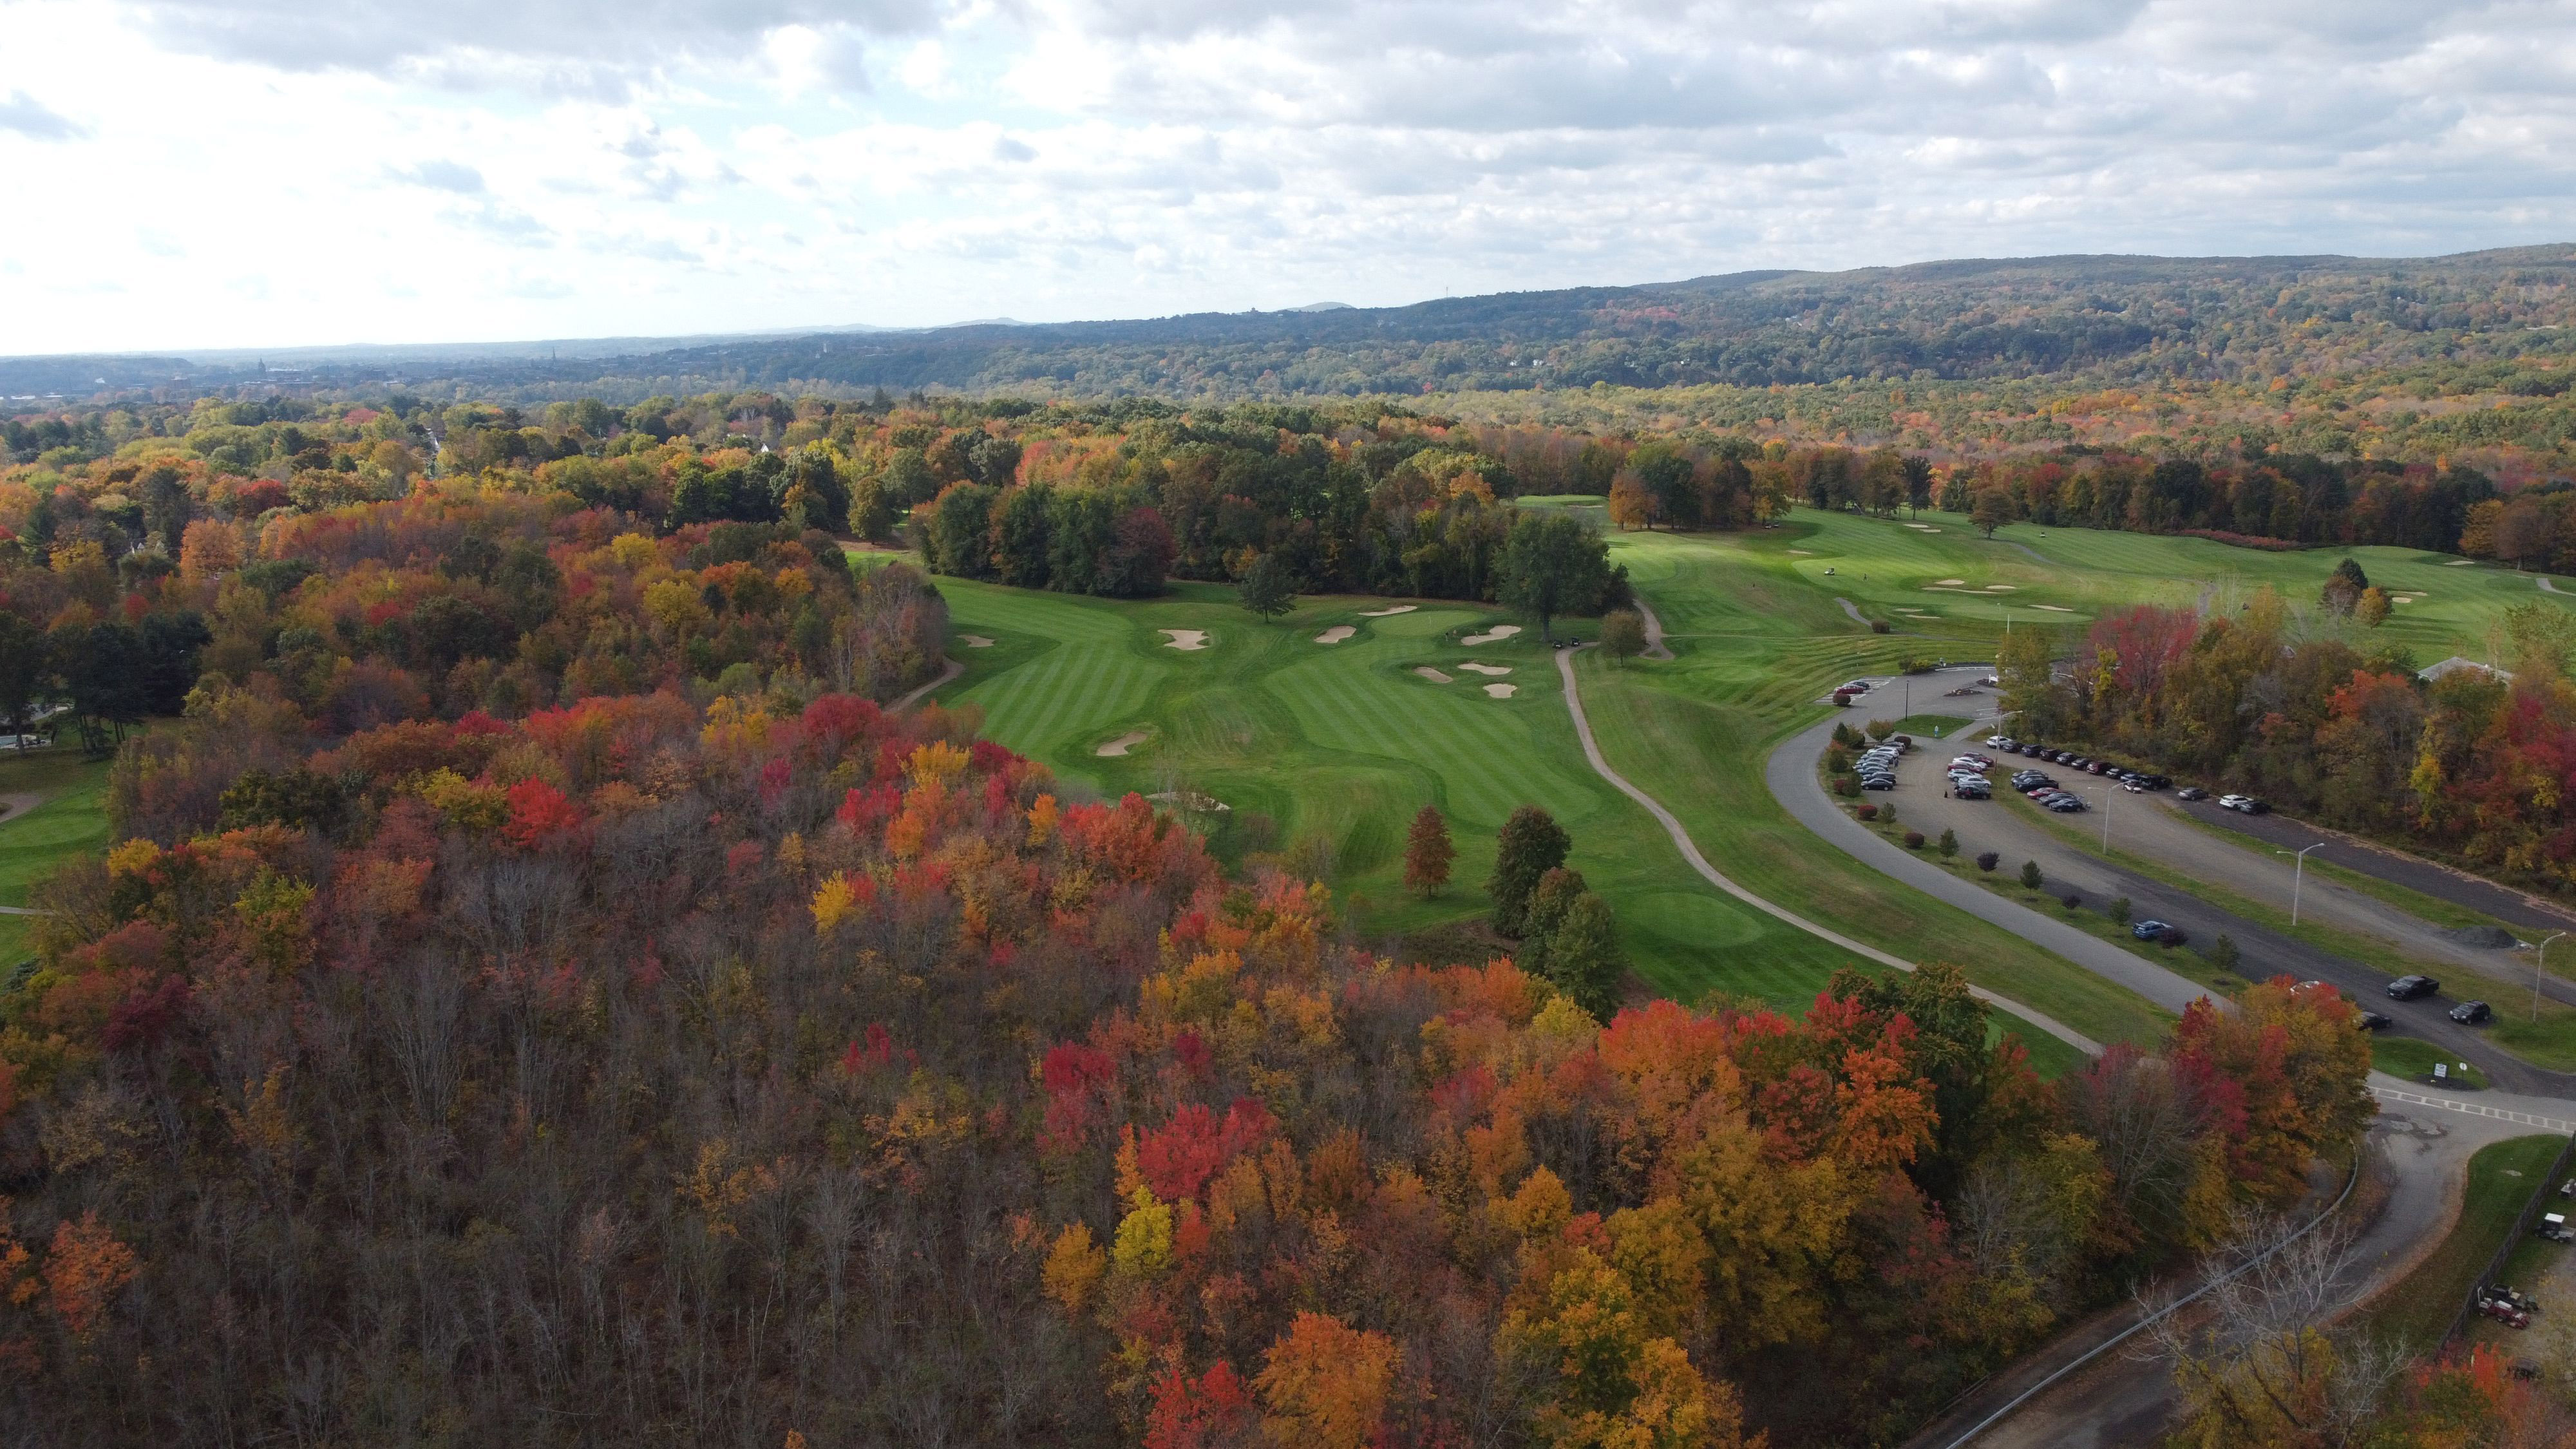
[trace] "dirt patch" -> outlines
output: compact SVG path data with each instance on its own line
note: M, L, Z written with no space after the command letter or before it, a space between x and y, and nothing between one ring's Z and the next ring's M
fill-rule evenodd
M1411 672L1434 683L1445 684L1453 681L1453 677L1435 668L1424 666L1417 666Z
M1314 636L1314 642L1320 645L1329 645L1338 643L1351 637L1356 633L1355 627L1347 625L1336 625Z
M1122 757L1128 755L1132 748L1149 738L1148 732L1138 730L1122 735L1099 745L1094 753L1101 757Z
M1458 666L1463 670L1489 676L1498 676L1507 675L1512 672L1512 668L1505 666L1493 666L1473 661L1469 661Z
M1203 649L1209 646L1207 632L1200 630L1166 628L1159 631L1169 636L1166 646L1186 651Z
M1484 691L1490 698L1505 699L1513 697L1517 689L1516 685L1505 683L1490 683L1483 686Z
M960 638L966 647L973 648L986 648L993 647L996 641L991 638L970 633L961 634Z
M1375 618L1392 616L1415 611L1418 606L1407 604L1371 611L1362 611L1361 616Z
M1477 647L1502 641L1522 632L1522 626L1511 624L1497 624L1485 632L1465 637L1461 642L1470 647Z

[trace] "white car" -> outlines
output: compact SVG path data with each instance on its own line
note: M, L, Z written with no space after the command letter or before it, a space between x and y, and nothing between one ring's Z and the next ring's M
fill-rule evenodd
M2001 735L1994 735L1987 738L1982 742L1991 748L2002 749L2010 749L2014 747L2014 743L2009 737Z
M2221 807L2233 810L2241 809L2247 798L2241 795L2232 793L2219 796L2216 803Z

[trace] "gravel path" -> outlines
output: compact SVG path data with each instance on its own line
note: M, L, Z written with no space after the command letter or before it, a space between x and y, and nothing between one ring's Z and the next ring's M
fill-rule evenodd
M960 676L964 671L964 665L952 658L945 660L945 667L939 676L898 698L886 707L888 713L899 713L914 706L930 693Z

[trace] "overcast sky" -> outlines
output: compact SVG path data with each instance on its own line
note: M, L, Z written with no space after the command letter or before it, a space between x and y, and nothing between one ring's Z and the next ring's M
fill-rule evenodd
M1666 279L1757 267L1819 268L2050 252L2427 254L2576 238L2576 0L1820 0L1810 4L1311 0L0 0L0 353L684 333L809 325L1133 316Z

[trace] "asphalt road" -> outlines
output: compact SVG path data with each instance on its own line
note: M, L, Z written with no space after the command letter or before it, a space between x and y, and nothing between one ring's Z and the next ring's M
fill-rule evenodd
M2227 933L2243 954L2239 972L2255 980L2278 974L2329 982L2359 1002L2394 1018L2400 1035L2419 1037L2480 1068L2498 1090L2555 1097L2576 1096L2576 1076L2534 1068L2492 1047L2477 1029L2450 1022L2447 1012L2463 998L2450 992L2403 1003L2386 997L2387 974L2205 903L2191 894L2072 846L2047 826L2037 808L2012 791L2000 756L1995 797L1984 802L1947 798L1944 770L1957 750L1932 741L1918 747L1898 768L1899 788L1866 797L1897 805L1900 822L1935 839L1945 827L1957 831L1963 858L1991 849L2003 857L1996 875L2009 879L2026 859L2039 863L2046 881L2037 911L1952 876L1859 825L1823 787L1814 770L1832 730L1831 720L1795 739L1770 761L1772 790L1802 818L1821 810L1831 821L1812 825L1884 870L1891 855L1903 864L1908 883L1938 883L1945 899L1969 895L2019 913L2020 924L1999 922L2036 943L2129 985L2144 969L2173 983L2163 995L2141 990L2173 1010L2208 992L2203 986L2059 920L2056 899L2073 890L2092 913L2121 896L2131 901L2132 921L2160 920L2181 928L2199 948ZM2124 823L2146 826L2152 808L2139 797L2122 794L2111 807L2114 839ZM2108 782L2055 767L2039 766L2079 793L2101 798ZM2089 831L2103 819L2098 812L2070 817ZM2200 840L2207 851L2234 853L2224 841ZM1968 748L1987 731L1978 728L1953 744ZM2057 943L2068 938L2083 943L2084 955ZM2191 827L2168 821L2165 828L2188 833ZM2498 995L2498 1009L2511 1009L2511 998ZM2052 927L2046 940L2027 928ZM1853 836L1875 848L1863 855ZM1806 811L1791 803L1803 795Z
M2338 832L2327 831L2275 813L2249 817L2217 806L2213 801L2175 802L2174 807L2206 822L2237 833L2262 846L2292 851L2323 843L2309 858L2326 860L2491 917L2526 934L2527 939L2556 930L2576 930L2576 911L2554 902L2426 860L2379 847Z

